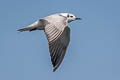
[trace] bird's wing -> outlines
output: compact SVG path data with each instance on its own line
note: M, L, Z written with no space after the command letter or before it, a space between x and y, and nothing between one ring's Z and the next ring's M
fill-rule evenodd
M55 26L56 25L49 24L45 27L45 31L49 44L49 48L51 59L54 69L53 71L54 71L58 68L62 61L64 57L67 47L69 43L70 37L70 28L65 26L63 29L61 29Z

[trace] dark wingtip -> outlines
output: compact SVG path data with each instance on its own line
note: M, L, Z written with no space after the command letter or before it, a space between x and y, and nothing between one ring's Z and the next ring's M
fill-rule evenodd
M53 72L55 72L56 71L60 64L58 64L54 67Z
M55 68L54 67L53 72L55 72L57 68Z

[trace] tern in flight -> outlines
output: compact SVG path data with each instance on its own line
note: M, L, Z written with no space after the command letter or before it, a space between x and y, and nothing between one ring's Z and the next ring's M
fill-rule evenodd
M60 65L65 55L67 47L69 43L70 39L70 28L68 27L68 23L72 22L70 21L81 20L81 18L78 18L73 15L74 14L68 13L57 13L59 14L54 14L40 19L35 22L32 24L28 26L18 30L18 31L22 32L27 31L42 30L44 30L45 33L48 41L50 54L51 58L51 62L52 62L54 68L53 71L54 73L56 70Z

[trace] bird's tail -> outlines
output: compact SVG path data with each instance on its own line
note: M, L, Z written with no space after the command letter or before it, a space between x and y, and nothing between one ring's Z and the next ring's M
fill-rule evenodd
M41 21L37 21L32 24L28 26L18 30L18 31L22 32L27 31L39 30L43 30L44 28L44 26L39 22Z
M28 31L32 31L38 29L36 27L32 26L28 27L27 27L17 30L21 32Z

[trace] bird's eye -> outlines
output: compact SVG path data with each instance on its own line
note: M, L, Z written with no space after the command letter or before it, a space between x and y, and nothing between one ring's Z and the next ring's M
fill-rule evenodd
M74 16L69 16L72 18Z

